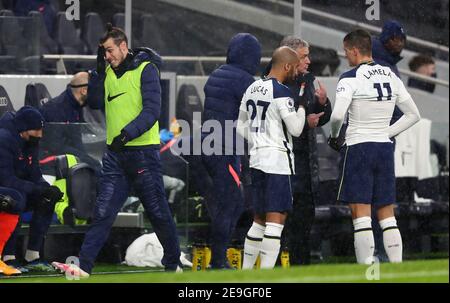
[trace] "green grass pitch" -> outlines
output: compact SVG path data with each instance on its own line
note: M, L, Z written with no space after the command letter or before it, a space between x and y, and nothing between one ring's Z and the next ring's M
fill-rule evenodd
M31 275L19 277L1 277L0 283L188 283L192 282L199 283L257 283L261 282L276 283L345 283L353 282L384 283L411 282L426 283L430 282L449 283L449 259L406 261L400 264L381 263L378 268L355 264L324 264L296 267L291 267L286 269L278 267L272 270L252 270L248 271L238 270L193 272L189 268L179 274L163 272L157 269L133 268L121 266L97 266L90 278L77 281L69 281L62 275ZM366 272L370 272L370 276L375 277L379 271L379 280L366 280Z

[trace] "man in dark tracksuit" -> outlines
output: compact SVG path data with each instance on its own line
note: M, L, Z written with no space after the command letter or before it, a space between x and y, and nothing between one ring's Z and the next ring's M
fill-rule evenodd
M213 198L207 200L207 207L211 220L211 250L212 254L211 267L215 269L219 269L228 267L226 256L226 251L235 227L236 223L244 209L244 204L240 186L240 172L241 162L236 149L226 149L225 142L236 142L236 132L234 127L231 134L225 133L225 121L236 121L239 114L239 109L242 97L249 85L254 82L254 77L260 64L261 54L261 45L255 37L246 33L241 33L234 36L229 43L226 64L221 66L212 73L204 87L205 101L203 118L205 122L209 120L219 121L223 132L221 145L222 155L202 156L204 166L213 181ZM202 133L203 138L209 133Z
M56 186L51 186L43 179L39 164L38 154L39 140L42 136L42 130L44 123L44 119L37 109L25 105L16 113L8 112L0 118L0 195L4 197L10 197L14 203L0 210L0 220L5 216L10 219L0 223L0 253L7 264L16 267L22 266L15 258L15 250L17 233L21 225L12 223L17 222L21 213L26 210L33 210L27 250L25 256L25 269L51 270L51 266L40 260L40 252L46 234L52 219L55 203L61 199L63 195ZM7 221L11 222L6 226L2 226Z
M82 141L82 130L80 125L71 125L75 123L84 123L83 112L83 108L87 103L89 74L86 72L78 72L72 79L67 89L58 96L50 100L39 109L47 122L46 133L46 146L41 146L41 152L43 148L43 156L66 154L71 154L79 158L83 162L88 164L99 173L101 169L100 163L88 155Z
M296 110L300 105L305 108L306 118L304 128L300 137L293 137L293 150L295 157L295 175L291 177L293 197L293 209L286 222L286 239L290 254L290 262L293 264L310 264L310 235L315 216L315 205L318 197L319 183L319 169L315 128L325 125L330 119L332 108L325 89L319 81L319 87L317 90L314 85L315 77L307 71L310 63L309 54L309 45L306 41L292 36L288 36L283 39L279 46L288 46L295 50L300 58L299 75L296 79L295 83L285 83L291 90L295 98L295 104Z
M71 273L77 276L86 277L91 273L96 257L107 239L116 216L126 200L132 186L143 205L155 232L164 249L162 263L167 271L180 271L180 248L175 224L171 214L164 190L159 151L159 129L158 122L161 104L161 91L159 73L160 57L150 49L132 51L128 49L127 37L123 31L108 24L108 30L100 41L97 62L97 71L92 73L89 89L88 103L94 110L105 106L108 148L103 158L103 166L93 220L87 232L79 254L80 266L64 264L54 262L53 265L63 271ZM105 69L105 58L110 63Z
M381 33L379 37L372 37L372 53L374 61L378 64L389 67L398 77L400 77L400 73L396 64L404 58L400 55L406 43L406 34L401 24L396 21L387 21L384 25ZM391 125L397 121L403 114L400 109L396 106L390 123Z

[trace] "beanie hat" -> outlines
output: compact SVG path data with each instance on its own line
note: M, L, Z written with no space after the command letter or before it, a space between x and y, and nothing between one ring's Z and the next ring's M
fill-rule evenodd
M24 106L15 114L14 121L16 127L19 132L30 130L38 130L44 128L44 118L38 110L33 107L29 106Z
M379 38L382 43L384 44L390 39L394 37L402 37L406 40L406 34L401 24L397 21L392 20L385 22L385 23Z

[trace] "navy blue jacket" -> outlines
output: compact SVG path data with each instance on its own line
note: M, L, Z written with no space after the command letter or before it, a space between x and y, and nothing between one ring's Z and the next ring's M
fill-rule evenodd
M159 71L162 64L162 59L157 53L150 49L146 48L139 48L134 51L130 51L128 55L118 68L114 69L115 75L119 78L128 71L133 70L139 67L142 62L150 62L153 64L148 64L143 70L141 77L141 89L143 108L140 114L123 129L127 133L130 140L137 138L147 131L152 128L159 118L161 109L161 88ZM91 75L88 88L88 105L94 109L104 109L104 83L106 75L103 73L99 75L95 70Z
M398 68L396 64L404 58L399 55L390 53L379 39L380 38L372 38L372 56L375 62L380 65L389 67L400 79L400 74ZM396 105L395 107L392 119L390 123L391 124L395 123L403 114L399 108Z
M399 55L390 53L378 38L373 38L372 41L372 56L375 62L383 66L385 66L390 67L393 72L400 78L400 74L398 69L399 68L395 65L404 58Z
M229 45L226 64L213 71L209 77L204 87L205 97L203 120L216 120L221 123L223 132L225 129L225 120L237 121L239 114L239 109L243 95L248 87L255 81L254 77L260 64L261 56L261 45L255 37L249 34L245 34L241 33L234 36Z
M80 123L84 122L82 108L78 102L73 95L71 88L67 88L65 91L58 96L50 100L46 103L39 109L44 117L46 122L74 123Z
M82 108L73 95L71 88L67 88L63 93L47 102L39 109L48 124L46 124L45 135L41 146L45 156L46 156L45 152L52 154L72 154L79 157L87 156L82 140L81 125L73 125L73 123L80 123L84 122ZM53 123L64 123L64 125L52 124Z
M316 129L310 128L306 120L304 128L300 137L293 137L293 150L295 157L295 169L296 175L293 179L293 192L306 193L317 193L319 190L319 166ZM315 78L311 72L297 77L294 84L288 85L294 96L296 110L301 105L305 108L306 116L310 114L324 112L324 114L319 120L318 128L324 125L331 119L332 107L328 97L325 105L321 105L315 95L315 88L314 84ZM301 97L300 92L302 86L304 86L304 91Z
M38 151L38 146L29 146L26 141L21 138L17 129L14 123L14 119L15 113L8 112L0 118L0 187L10 188L26 194L39 194L43 188L49 184L44 180L39 166Z

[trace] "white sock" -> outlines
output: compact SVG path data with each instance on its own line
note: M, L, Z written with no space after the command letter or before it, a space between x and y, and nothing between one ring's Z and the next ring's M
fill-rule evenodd
M39 251L28 250L28 249L26 250L25 259L28 263L29 262L36 260L40 258Z
M397 223L395 217L390 217L383 220L379 221L380 226L383 231L383 242L385 250L388 256L390 262L395 263L402 263L402 240L400 232L397 226Z
M243 264L242 269L252 269L260 252L261 243L263 239L265 228L266 227L255 222L254 221L247 234L244 245L244 253Z
M3 261L6 262L11 260L15 260L17 258L13 255L4 255L3 257Z
M270 222L266 222L266 228L264 234L263 240L261 244L261 269L268 268L272 268L275 266L278 256L280 248L280 243L282 231L284 226L280 224Z
M353 220L354 230L354 244L356 257L359 264L372 264L374 260L373 256L374 254L374 239L371 222L371 218L369 216L357 218Z

